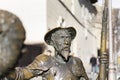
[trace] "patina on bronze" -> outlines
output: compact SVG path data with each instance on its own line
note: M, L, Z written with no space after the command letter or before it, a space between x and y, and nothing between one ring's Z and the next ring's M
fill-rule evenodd
M19 67L16 68L15 71L11 72L8 76L8 78L12 78L14 80L24 80L29 79L36 76L42 76L42 80L89 80L84 68L83 65L82 61L78 58L76 57L70 56L70 51L71 41L75 38L76 34L76 30L72 27L64 28L59 27L54 29L53 29L46 34L45 37L45 41L48 45L52 45L55 49L55 55L53 56L42 54L38 55L32 63L27 66L23 68Z
M2 10L0 10L0 76L7 72L8 70L9 69L13 67L14 63L15 63L18 56L21 50L21 48L23 44L23 42L25 38L25 31L21 22L19 18L10 12Z

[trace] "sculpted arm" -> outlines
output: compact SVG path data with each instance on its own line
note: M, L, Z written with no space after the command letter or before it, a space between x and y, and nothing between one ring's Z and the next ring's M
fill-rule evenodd
M82 66L81 64L82 70L81 69L82 73L82 78L85 78L85 80L89 80L86 72L83 65L82 60L81 62ZM80 80L81 80L81 79L80 78Z
M78 71L76 71L77 74L75 75L80 76L80 80L89 80L89 79L86 72L81 59L77 58L76 59L77 64L76 62L77 66L78 64Z
M15 71L11 72L8 76L8 78L10 78L16 80L24 80L29 79L33 77L37 76L41 74L45 71L49 69L51 65L46 64L49 62L46 62L51 60L49 60L50 58L50 57L46 55L42 54L38 56L37 56L33 62L29 65L25 67L16 67Z

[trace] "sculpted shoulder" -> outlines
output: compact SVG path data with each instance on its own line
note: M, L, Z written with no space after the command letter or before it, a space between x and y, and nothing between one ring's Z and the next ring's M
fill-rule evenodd
M83 64L81 59L77 57L73 57L73 55L71 58L75 64Z
M36 57L36 58L38 61L42 61L45 62L51 58L51 56L45 54L41 54Z
M47 55L43 53L43 54L38 55L33 62L26 67L26 68L34 70L38 70L45 71L51 68L54 63L53 61L54 61L52 57L52 56Z

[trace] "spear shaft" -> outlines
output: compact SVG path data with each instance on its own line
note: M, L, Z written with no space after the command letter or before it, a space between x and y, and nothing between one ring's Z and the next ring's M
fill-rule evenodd
M108 0L105 0L103 13L102 22L102 27L101 36L101 40L100 53L100 70L98 80L106 80L107 76L107 72L108 60L108 55L106 51L107 49L106 50L107 36L107 29L108 15Z

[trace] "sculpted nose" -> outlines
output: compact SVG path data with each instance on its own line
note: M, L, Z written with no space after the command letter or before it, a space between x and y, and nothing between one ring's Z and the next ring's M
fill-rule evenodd
M67 40L66 42L65 40L65 44L68 44Z
M66 39L64 43L67 45L68 45L68 41Z
M69 45L70 41L69 38L64 38L64 43L65 45Z

